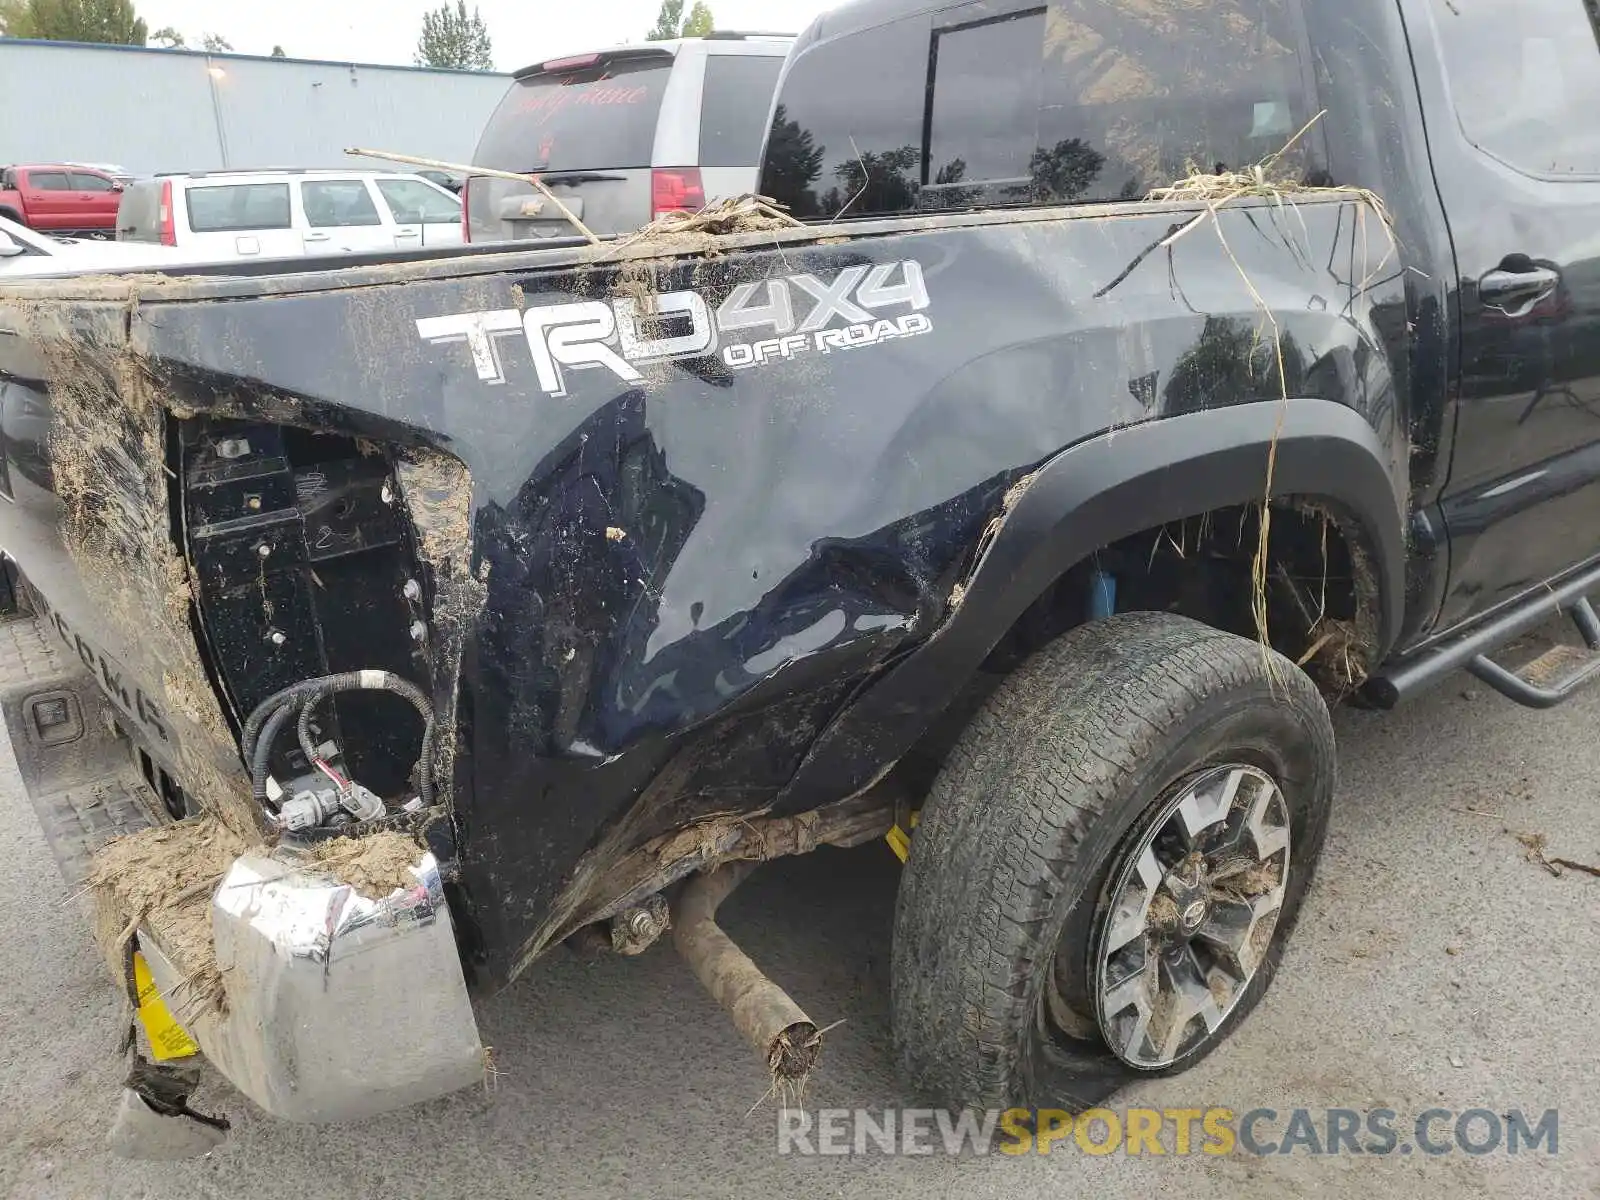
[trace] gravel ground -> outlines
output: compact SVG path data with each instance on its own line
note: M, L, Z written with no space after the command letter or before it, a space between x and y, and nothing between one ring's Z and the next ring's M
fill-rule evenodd
M1049 1196L1148 1197L1166 1185L1195 1196L1600 1197L1595 1035L1600 1026L1600 880L1569 872L1559 879L1529 861L1509 830L1547 832L1551 854L1600 862L1596 771L1600 692L1545 717L1519 709L1461 679L1395 717L1347 711L1338 718L1344 777L1322 872L1274 990L1229 1044L1187 1075L1144 1084L1119 1102L1160 1107L1469 1109L1560 1109L1560 1152L1493 1156L1089 1158L1071 1149L1048 1156L780 1158L771 1105L747 1113L763 1092L763 1072L668 950L589 964L559 953L479 1011L499 1072L496 1086L351 1126L317 1129L270 1123L219 1083L200 1098L235 1120L233 1137L207 1159L181 1164L125 1163L101 1148L117 1082L118 1004L77 907L60 883L5 746L0 759L0 897L0 1008L5 1026L0 1083L0 1194L28 1198L363 1197L654 1196ZM884 848L829 852L767 868L725 907L728 926L820 1022L841 1019L805 1100L808 1107L882 1106L894 1101L886 1011L888 940L897 866Z

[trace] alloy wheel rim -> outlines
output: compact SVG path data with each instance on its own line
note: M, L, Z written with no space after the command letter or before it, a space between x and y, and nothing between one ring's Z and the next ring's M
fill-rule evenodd
M1140 1070L1159 1070L1192 1056L1212 1041L1261 968L1276 930L1290 871L1290 827L1288 805L1279 786L1265 772L1245 764L1228 764L1200 772L1177 785L1115 870L1113 890L1095 944L1092 986L1098 1029L1114 1056Z

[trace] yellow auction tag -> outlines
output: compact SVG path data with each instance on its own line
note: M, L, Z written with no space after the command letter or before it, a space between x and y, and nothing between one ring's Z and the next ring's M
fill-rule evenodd
M896 823L884 837L891 849L903 864L908 860L910 845L910 833ZM918 823L921 810L912 811L908 819L909 826L914 830Z
M134 955L134 973L138 1007L137 1012L150 1044L153 1058L159 1062L192 1056L199 1052L199 1048L173 1016L155 985L144 956L136 951Z

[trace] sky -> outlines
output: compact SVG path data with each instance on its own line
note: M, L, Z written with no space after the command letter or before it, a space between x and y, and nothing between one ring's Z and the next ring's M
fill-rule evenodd
M424 13L443 0L278 0L264 5L257 0L135 0L135 7L152 32L172 25L196 48L205 33L221 34L241 53L266 55L279 43L289 56L370 63L411 64ZM543 59L624 42L639 42L655 21L659 0L475 0L490 32L497 69L509 71ZM799 32L817 13L831 6L830 0L709 0L719 29Z

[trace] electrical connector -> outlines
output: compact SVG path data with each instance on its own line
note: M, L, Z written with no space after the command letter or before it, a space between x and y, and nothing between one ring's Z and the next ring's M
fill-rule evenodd
M351 783L343 788L329 786L299 791L279 809L278 818L285 829L295 831L317 828L328 823L338 814L345 813L358 822L372 820L383 816L387 810L383 800L369 789L357 783Z

